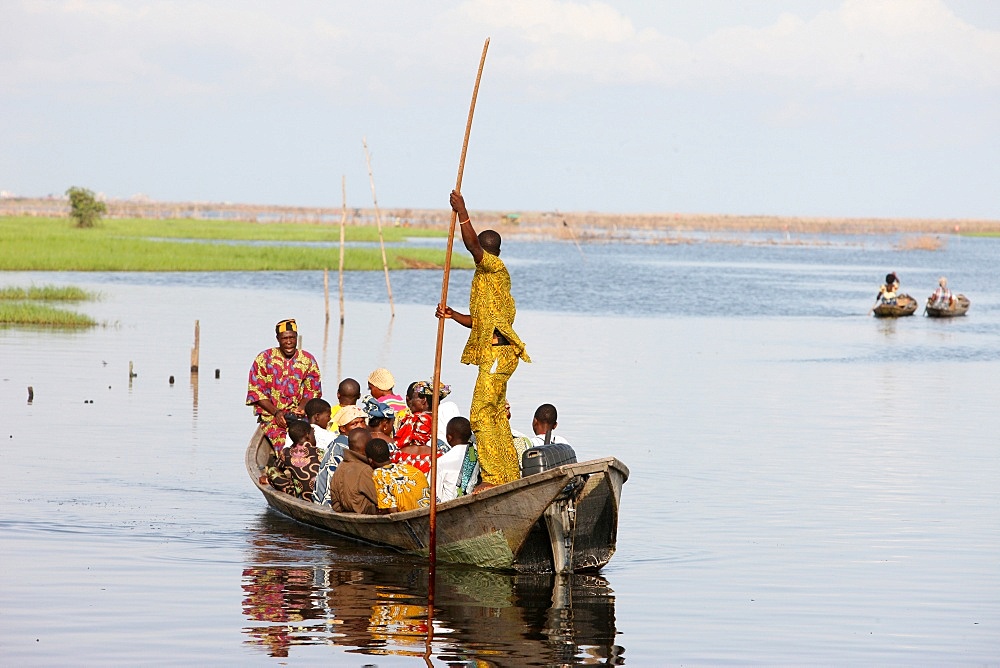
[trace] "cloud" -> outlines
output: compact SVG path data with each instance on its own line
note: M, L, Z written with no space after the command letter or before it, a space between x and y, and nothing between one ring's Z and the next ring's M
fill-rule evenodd
M296 5L297 12L274 5L272 9L232 2L127 2L71 0L59 3L22 3L8 13L7 29L0 28L0 36L7 45L0 70L0 85L9 91L30 93L53 86L95 89L95 94L113 94L122 86L133 87L133 92L154 91L160 96L224 93L241 88L267 90L294 84L335 85L345 77L338 52L350 47L347 29L337 23L337 16L309 15L310 3Z
M68 0L42 3L25 0L5 8L5 20L0 27L0 89L12 95L61 95L68 99L130 95L161 99L268 94L320 95L348 102L366 96L387 100L416 96L459 79L464 85L482 35L491 35L490 74L508 92L520 90L549 95L622 84L718 92L748 89L867 93L913 92L990 89L1000 86L1000 32L976 28L954 16L943 0L845 0L833 9L808 15L784 13L765 25L723 25L729 17L720 14L718 27L697 38L671 32L671 13L691 11L671 2L645 12L642 25L608 1L538 0L433 0L414 6L404 3L368 3L361 11L356 3L327 0L253 4L231 0Z
M862 92L917 92L965 87L990 89L1000 85L1000 32L978 29L957 18L942 0L845 0L835 10L804 17L785 12L765 27L735 26L718 29L697 42L666 34L655 26L639 27L609 4L600 2L581 3L564 0L470 0L461 7L465 16L489 31L498 32L520 44L512 50L520 54L505 69L548 80L576 77L563 85L618 82L705 89L722 89L797 85L808 89Z

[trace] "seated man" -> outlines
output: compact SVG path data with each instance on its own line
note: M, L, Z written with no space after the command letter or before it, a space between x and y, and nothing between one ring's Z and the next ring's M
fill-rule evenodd
M472 431L470 422L467 418L459 416L448 420L446 431L446 439L452 450L438 457L437 464L436 497L440 503L471 493L480 481L480 470L476 448L472 441Z
M934 307L941 308L951 308L955 300L954 296L947 286L947 279L943 276L939 278L938 287L931 297L931 302Z
M366 454L366 447L371 438L371 431L366 427L357 427L348 434L349 449L344 452L344 460L336 469L329 481L329 491L331 507L335 512L369 514L377 514L378 500L373 477L373 471Z
M537 446L555 443L569 444L566 440L560 436L551 433L557 426L557 411L554 405L545 403L538 407L535 412L532 422L532 427L534 435L530 440L532 446Z
M334 414L342 408L356 405L360 398L360 385L357 380L350 378L346 378L338 384L337 394L338 404L333 413ZM339 424L332 418L328 426L329 430L335 434L339 433Z
M381 438L374 438L366 445L366 454L369 462L373 468L373 478L378 499L378 509L380 513L401 512L430 506L430 492L426 476L416 468L407 464L393 463L390 459L388 442Z
M365 413L356 406L347 406L341 408L334 417L339 423L340 434L333 440L321 461L320 468L316 483L314 498L315 502L326 505L330 505L330 478L344 459L345 451L349 446L348 435L353 429L365 426Z

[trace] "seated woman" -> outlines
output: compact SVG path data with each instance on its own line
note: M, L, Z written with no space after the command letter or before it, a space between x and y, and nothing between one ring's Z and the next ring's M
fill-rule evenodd
M894 272L886 275L885 284L881 286L875 298L883 304L895 305L897 302L897 293L899 286L899 280Z
M943 276L939 278L938 287L930 298L931 305L937 308L951 308L955 300L954 296L947 286L947 279Z
M390 444L390 451L395 450L394 440L395 422L396 414L394 409L387 404L369 396L364 401L362 409L368 417L368 426L372 430L374 438L382 438Z
M406 398L408 412L396 432L396 445L398 449L392 455L392 461L410 464L426 474L430 470L432 448L431 444L432 414L430 410L432 391L431 382L419 381L411 384L408 389ZM438 457L451 448L444 442L434 438ZM439 400L450 394L450 386L440 385Z
M267 468L260 480L261 484L269 484L278 490L307 501L312 501L316 478L320 468L320 461L317 451L315 438L312 426L305 422L296 420L289 423L287 432L292 444L278 452L275 465Z

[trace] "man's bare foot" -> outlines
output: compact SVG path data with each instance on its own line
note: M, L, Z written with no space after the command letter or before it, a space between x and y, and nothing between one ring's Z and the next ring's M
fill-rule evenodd
M497 486L492 484L484 482L480 482L473 490L472 494L477 494L484 491Z

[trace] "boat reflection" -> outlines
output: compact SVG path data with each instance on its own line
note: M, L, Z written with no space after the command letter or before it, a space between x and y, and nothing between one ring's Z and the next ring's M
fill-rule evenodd
M243 611L249 623L244 629L249 644L257 645L273 657L288 657L295 646L328 644L343 647L352 653L422 657L432 664L436 659L447 665L618 665L624 663L624 649L616 644L614 597L606 579L598 575L529 575L438 565L432 633L428 639L427 567L424 562L402 555L386 555L299 525L268 510L252 530L242 579Z

